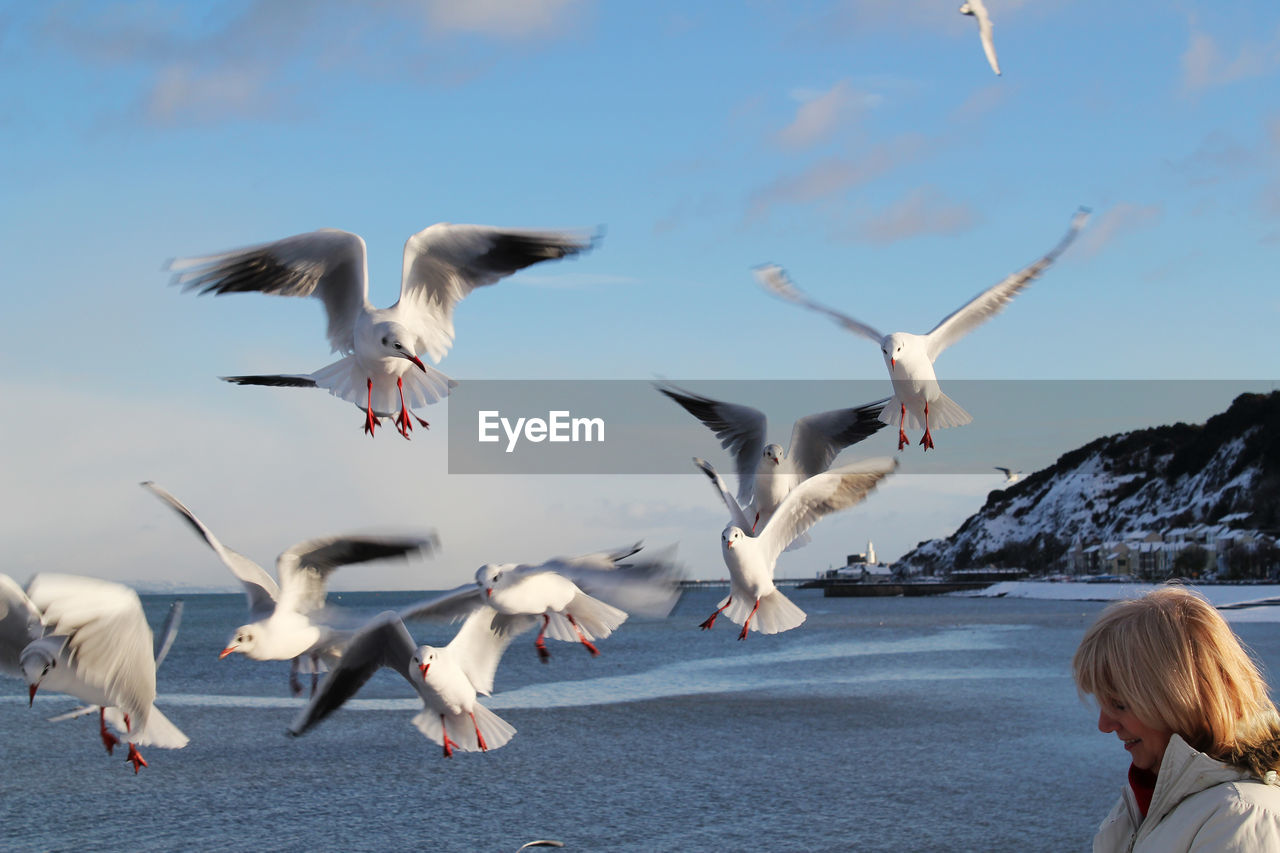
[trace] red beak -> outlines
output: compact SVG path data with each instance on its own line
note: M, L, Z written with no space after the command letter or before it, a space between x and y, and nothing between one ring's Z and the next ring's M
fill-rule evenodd
M426 369L422 361L418 357L414 356L408 356L409 360L411 360L419 369L425 373Z
M230 646L223 649L219 654L219 660L223 659L237 650L235 646Z
M422 663L419 667L421 673L424 679L424 680L430 665L429 663Z
M492 588L490 587L486 589L486 597L491 597L492 593Z
M732 540L729 540L727 544L727 548L732 549L733 545Z
M896 359L892 358L891 359L890 361L891 365L891 369L896 366Z
M34 697L38 689L38 684L29 685L29 707L33 706Z

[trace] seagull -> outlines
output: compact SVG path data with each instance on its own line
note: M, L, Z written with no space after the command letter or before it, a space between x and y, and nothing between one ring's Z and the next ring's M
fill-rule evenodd
M94 578L42 572L31 579L25 591L7 575L0 575L0 671L25 678L32 704L38 688L68 694L99 708L101 740L110 755L119 741L106 727L106 708L118 708L128 739L128 760L135 772L148 764L136 747L140 745L174 749L185 747L189 739L156 708L156 663L152 648L152 635L136 592L126 586Z
M422 363L424 354L438 364L454 342L453 310L474 288L489 285L534 263L576 255L593 247L600 233L500 229L490 226L437 223L409 237L404 248L400 299L388 309L376 309L369 303L366 246L360 235L336 229L323 229L213 255L172 260L166 265L176 286L214 295L252 291L285 296L315 296L323 301L328 317L327 334L332 351L344 357L310 374L221 377L235 384L322 388L364 410L363 430L371 437L383 417L392 418L397 429L407 440L415 419L424 428L430 425L411 410L444 398L456 383L443 373Z
M856 505L886 476L896 468L896 460L889 458L870 459L822 472L802 482L786 495L769 521L755 537L743 526L746 519L713 466L695 457L694 462L711 480L730 512L731 520L721 534L723 560L730 573L730 593L699 627L709 630L723 611L731 621L742 626L738 639L746 640L754 616L757 632L767 634L779 633L797 627L804 622L807 615L774 586L774 574L777 558L789 543L827 514Z
M455 748L465 751L485 751L503 746L516 733L514 728L476 700L478 695L490 695L499 659L516 634L533 626L534 617L526 617L519 624L507 622L503 631L493 627L495 612L482 606L469 615L454 638L445 647L417 646L397 612L385 611L355 635L306 708L299 713L288 731L298 737L338 708L359 690L380 667L392 669L407 680L423 700L423 710L413 718L413 723L425 737L443 746L444 757L451 757Z
M803 417L794 423L788 450L776 443L766 444L767 418L763 412L748 406L721 402L677 388L658 385L657 390L675 401L713 431L723 447L733 455L739 480L737 500L741 506L754 508L751 530L767 522L784 496L800 482L827 469L843 449L870 436L885 425L880 416L888 397L859 407L835 410ZM806 544L808 535L798 538L795 545Z
M325 537L297 543L279 555L276 566L280 585L254 561L225 546L182 502L152 481L141 483L168 504L202 537L245 588L252 621L237 628L219 657L224 658L235 652L256 660L293 660L298 668L297 659L304 656L332 665L350 634L336 629L318 613L324 606L327 576L340 566L393 557L405 557L417 553L430 554L439 544L434 533L422 537L358 536Z
M994 466L994 469L1002 472L1005 476L1005 484L1008 485L1015 483L1021 478L1022 470L1014 471L1006 467Z
M780 297L829 316L849 331L879 343L895 394L879 415L882 421L899 424L898 450L909 444L904 427L925 428L920 443L926 451L934 446L929 426L942 428L967 424L973 419L964 409L940 391L933 364L939 354L970 331L996 314L1053 262L1072 242L1088 218L1089 210L1082 207L1073 217L1068 232L1052 250L1035 262L984 291L945 318L926 335L896 332L886 336L873 327L810 299L795 286L781 267L768 264L755 269L757 280L767 289Z
M968 0L959 7L959 13L973 17L978 21L980 37L986 57L992 69L997 76L1001 75L994 44L991 19L983 0Z
M159 633L154 642L154 659L157 673L175 640L184 609L184 602L179 599L172 603ZM109 718L111 725L120 731L126 731L122 713L115 707L104 708L98 705L83 705L68 712L49 718L49 722L58 722L98 712L104 723ZM108 744L108 753L116 744Z
M525 617L540 616L543 624L535 639L535 650L544 664L550 657L544 638L580 643L593 657L600 653L593 641L606 638L634 612L656 619L667 616L680 596L679 580L671 549L665 549L652 559L622 563L640 550L640 543L609 552L598 552L575 557L557 557L538 564L488 563L477 569L474 583L463 584L438 596L403 609L404 618L459 616L483 605L493 611L494 630L505 630L505 624L513 619L522 625Z

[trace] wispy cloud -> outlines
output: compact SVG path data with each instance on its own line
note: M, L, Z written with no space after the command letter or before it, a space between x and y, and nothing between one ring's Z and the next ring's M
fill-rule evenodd
M441 29L462 31L497 37L521 39L562 32L572 24L574 18L587 4L581 0L460 0L427 0L426 11L430 24Z
M1214 37L1200 29L1193 18L1188 46L1182 56L1183 85L1188 92L1197 93L1216 87L1267 74L1280 67L1280 31L1266 41L1245 42L1235 47L1234 51L1226 52Z
M777 141L784 147L794 149L809 148L828 140L839 130L865 109L878 102L878 96L856 91L848 79L843 79L824 92L797 92L792 96L801 102L792 121L777 134Z
M1163 215L1163 206L1159 204L1144 205L1122 202L1096 216L1080 236L1076 254L1085 257L1095 256L1105 247L1125 235L1151 227L1158 223Z
M40 34L78 59L109 69L130 69L141 82L133 113L144 121L161 125L201 125L244 119L287 119L304 111L309 94L296 80L324 80L345 76L387 76L450 85L473 78L491 63L492 42L532 44L558 38L572 30L595 0L388 0L370 5L349 0L313 0L302 15L294 4L265 0L254 0L240 7L189 14L161 5L121 2L99 5L55 4L44 13Z
M925 146L924 137L914 134L905 134L861 152L856 158L833 157L822 159L797 173L780 177L749 195L746 218L749 223L766 220L773 208L783 204L808 204L842 196L851 189L889 173L917 157Z
M935 187L919 187L882 211L865 219L843 233L845 239L877 244L888 244L927 234L954 234L969 230L978 220L978 215L970 205L950 201Z

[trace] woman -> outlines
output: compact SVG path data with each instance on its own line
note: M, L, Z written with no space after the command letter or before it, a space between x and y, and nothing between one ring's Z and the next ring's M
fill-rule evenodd
M1259 671L1218 612L1200 597L1181 587L1162 587L1140 598L1110 605L1085 635L1072 661L1078 690L1096 697L1100 710L1098 729L1118 736L1131 756L1129 784L1094 838L1094 851L1280 851L1280 717Z

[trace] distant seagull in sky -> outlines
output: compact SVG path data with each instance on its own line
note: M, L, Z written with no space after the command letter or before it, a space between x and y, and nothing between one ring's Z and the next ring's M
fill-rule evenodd
M525 617L519 625L507 624L507 631L493 628L494 611L479 607L464 621L456 636L445 647L417 646L397 613L383 612L355 635L308 705L296 718L288 730L294 735L301 735L335 710L362 687L379 668L387 667L405 678L423 701L423 709L412 722L426 738L442 745L444 757L451 757L455 748L465 751L485 751L505 745L517 730L476 700L478 695L490 695L500 657L516 634L535 625L534 617Z
M457 383L421 361L423 354L438 364L454 341L453 312L456 304L477 287L489 285L531 264L578 254L590 248L599 237L585 232L513 230L485 226L439 223L412 235L404 246L400 299L388 309L374 309L369 301L366 244L359 235L335 229L324 229L214 255L172 260L167 266L182 289L218 294L254 291L285 296L316 296L323 301L328 317L327 333L332 350L344 357L312 374L222 377L236 384L319 387L365 410L364 431L372 436L382 417L393 418L397 430L408 439L414 418L425 428L429 424L411 410L440 400Z
M873 434L886 424L879 418L888 398L858 407L835 410L806 416L794 422L788 449L776 443L766 444L767 418L763 412L748 406L722 402L672 386L657 385L657 389L680 405L710 429L734 458L739 484L737 501L752 516L750 530L766 524L785 495L800 482L829 468L841 451ZM807 536L801 536L795 544L807 543Z
M756 269L757 280L767 289L785 299L829 316L849 331L879 343L895 392L879 417L887 423L898 423L900 427L898 445L900 451L908 442L904 427L925 428L920 443L927 450L934 447L929 426L943 428L967 424L973 419L964 409L940 391L933 364L939 354L966 334L997 313L1051 264L1072 242L1088 218L1089 210L1083 207L1074 215L1068 232L1052 250L1037 261L986 290L946 317L926 335L897 332L887 335L862 322L810 299L795 286L780 266L764 265Z
M994 466L996 470L1003 472L1005 476L1005 485L1010 485L1017 481L1021 478L1022 470L1014 471L1006 467Z
M219 658L239 652L255 660L292 660L305 656L331 664L339 646L347 640L350 633L338 630L323 615L328 575L340 566L393 557L405 557L417 553L430 554L438 544L435 535L403 537L383 536L343 536L312 539L294 545L279 555L276 563L279 584L254 561L223 545L184 503L150 480L142 484L175 510L217 555L245 589L252 621L236 629Z
M981 42L989 64L996 75L1001 75L993 39L993 29L991 19L983 0L969 0L959 7L960 13L974 17L978 23Z
M610 552L600 552L574 557L558 557L538 564L488 563L477 569L474 584L465 584L435 597L403 609L403 618L449 617L483 607L492 611L495 630L504 631L509 621L523 626L526 617L540 617L543 624L534 642L539 658L545 662L550 658L544 638L579 643L594 656L600 654L593 641L609 637L633 612L655 618L666 617L680 596L679 577L670 548L651 558L622 563L641 549L639 543Z
M120 741L106 729L106 708L119 708L129 744L127 760L136 772L147 763L137 749L138 745L175 749L184 747L189 739L156 708L156 666L152 635L137 594L127 586L94 578L41 572L32 578L24 592L8 575L0 575L0 671L25 678L32 703L39 688L70 695L100 709L100 736L109 754Z
M745 641L754 617L757 632L767 634L779 633L797 627L805 621L806 614L775 587L774 576L777 558L790 542L826 515L858 504L886 476L896 468L896 461L889 458L870 459L822 472L802 482L786 495L769 521L756 536L751 536L743 526L745 518L714 468L703 460L695 458L694 462L712 481L730 512L731 520L722 533L722 556L730 574L730 594L700 626L704 630L711 629L722 611L732 621L742 626L738 639Z

